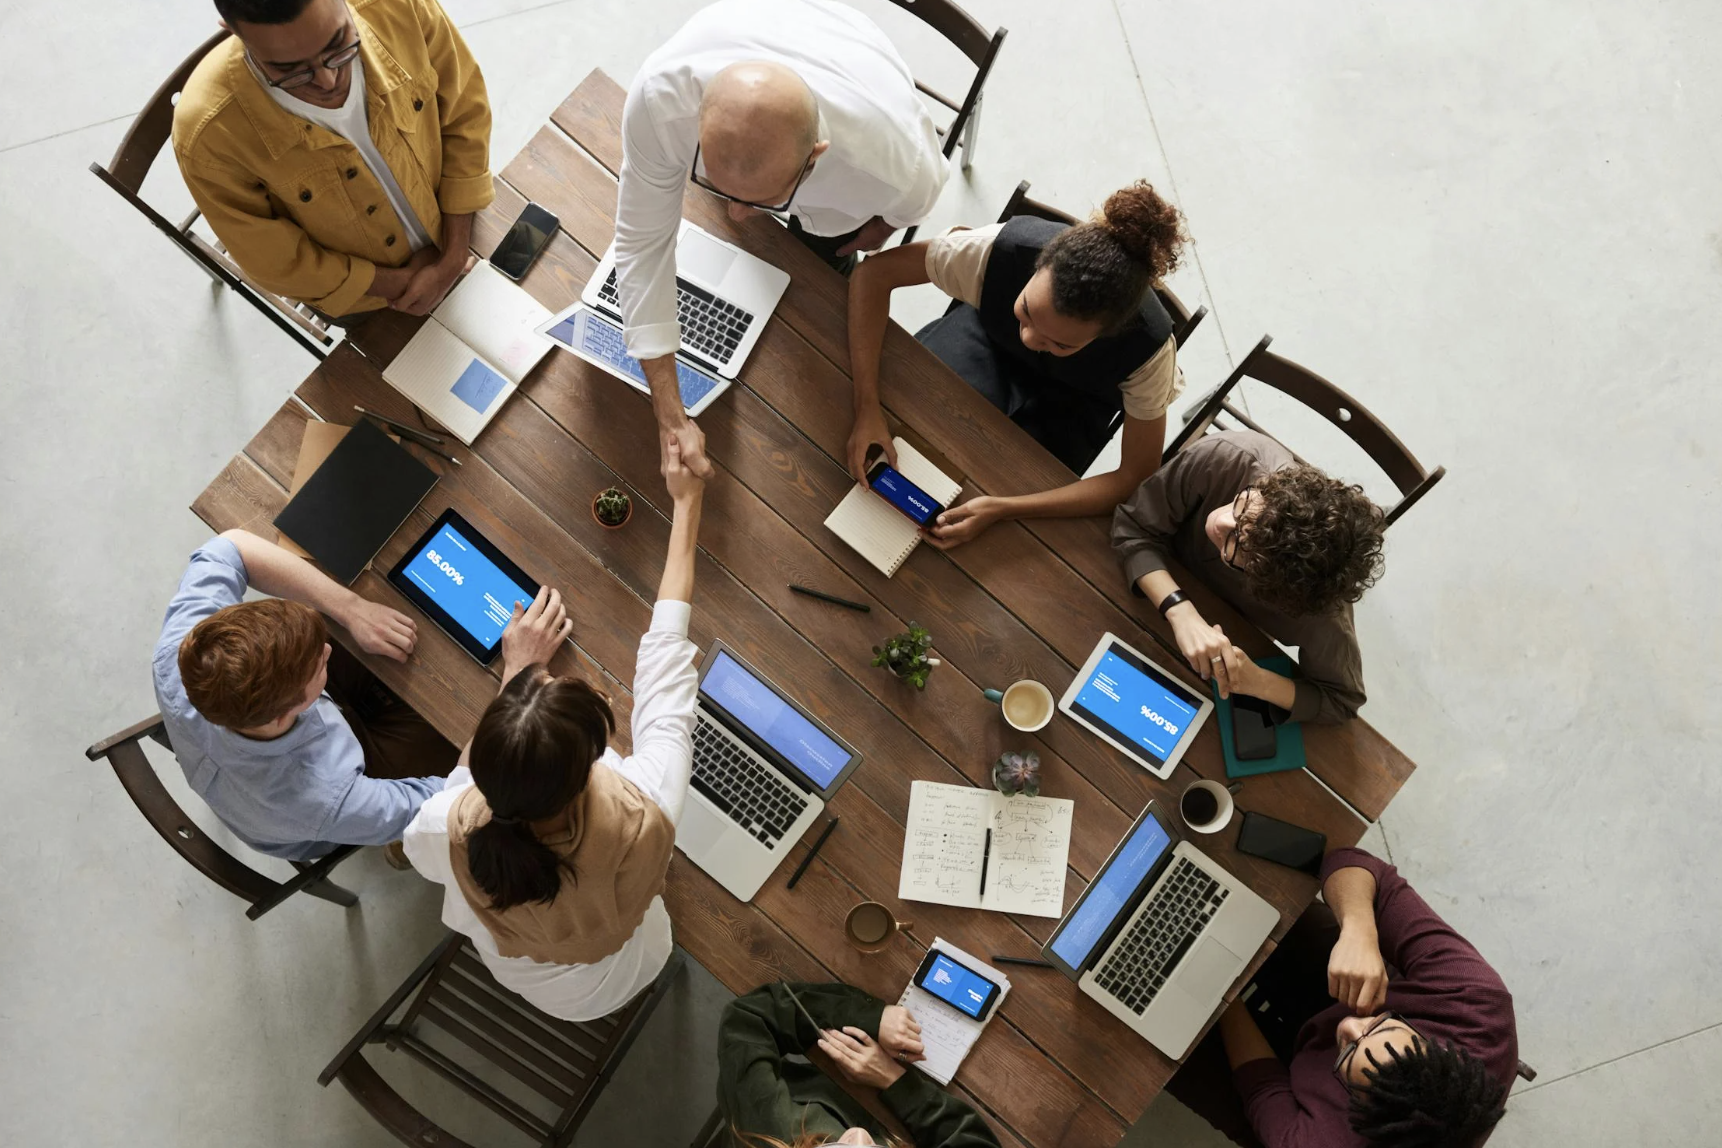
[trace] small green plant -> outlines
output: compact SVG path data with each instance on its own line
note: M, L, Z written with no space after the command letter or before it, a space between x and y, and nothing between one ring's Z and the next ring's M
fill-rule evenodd
M992 773L996 789L1007 797L1022 794L1031 797L1038 797L1040 786L1040 760L1036 752L1006 752L995 761Z
M887 640L883 646L873 646L874 658L871 665L886 668L900 679L920 690L924 689L931 670L940 663L928 655L933 639L928 631L912 620L908 630Z
M629 495L618 487L611 487L601 492L595 497L593 505L594 513L598 520L606 526L615 527L622 525L629 518L631 511L631 500Z

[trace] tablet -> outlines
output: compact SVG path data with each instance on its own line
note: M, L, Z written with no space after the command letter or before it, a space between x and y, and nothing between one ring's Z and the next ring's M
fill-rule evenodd
M387 580L404 594L481 665L489 665L499 653L501 633L511 619L515 601L529 605L541 588L453 509L447 509L391 570Z
M1210 699L1183 684L1175 676L1109 632L1103 636L1060 701L1059 709L1163 779L1170 775L1214 707Z

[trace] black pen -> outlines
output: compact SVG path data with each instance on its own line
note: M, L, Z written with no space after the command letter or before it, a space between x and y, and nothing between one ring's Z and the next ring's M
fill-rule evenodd
M980 896L984 899L992 835L990 827L986 831L985 843L980 878Z
M837 826L841 817L832 817L809 851L794 871L787 883L786 888L793 889L801 878L816 855Z
M870 612L870 606L866 604L852 601L796 584L789 584L788 588L794 592L861 612Z
M1050 962L1038 959L1006 956L994 954L991 958L993 962L1047 968L1057 968Z
M355 404L353 409L363 415L374 419L387 425L393 429L425 445L442 445L445 439L389 418Z

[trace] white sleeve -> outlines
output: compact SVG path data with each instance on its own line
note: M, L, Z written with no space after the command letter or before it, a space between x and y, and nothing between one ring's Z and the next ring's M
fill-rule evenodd
M622 119L623 154L615 226L615 256L627 351L637 359L648 359L675 353L680 347L675 278L675 252L684 191L697 139L697 116L685 122L692 131L683 158L678 138L667 147L642 76L628 92ZM668 124L668 134L681 136L682 119Z
M949 162L937 148L923 146L916 169L892 206L880 214L893 227L901 228L919 224L932 213L949 175Z
M446 886L454 884L447 832L448 817L456 801L472 783L470 772L465 766L459 766L450 773L446 780L444 789L426 800L403 832L401 839L404 853L415 869L425 878Z
M663 599L655 604L651 627L640 642L634 686L633 753L618 765L619 772L657 802L674 824L679 822L691 775L694 714L698 694L697 649L686 635L692 608L685 602Z

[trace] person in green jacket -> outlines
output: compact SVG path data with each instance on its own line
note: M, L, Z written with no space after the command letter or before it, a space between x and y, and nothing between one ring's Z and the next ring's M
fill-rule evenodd
M923 1058L919 1026L904 1008L886 1005L861 990L842 984L776 984L761 987L727 1005L718 1029L718 1105L735 1142L747 1148L811 1148L822 1145L878 1145L887 1143L887 1133L864 1107L814 1065L787 1059L804 1054L816 1044L851 1082L877 1089L885 1105L905 1125L917 1148L1000 1148L994 1133L968 1104L942 1090L925 1074L906 1070L905 1063ZM797 999L823 1027L817 1029L797 1007Z

